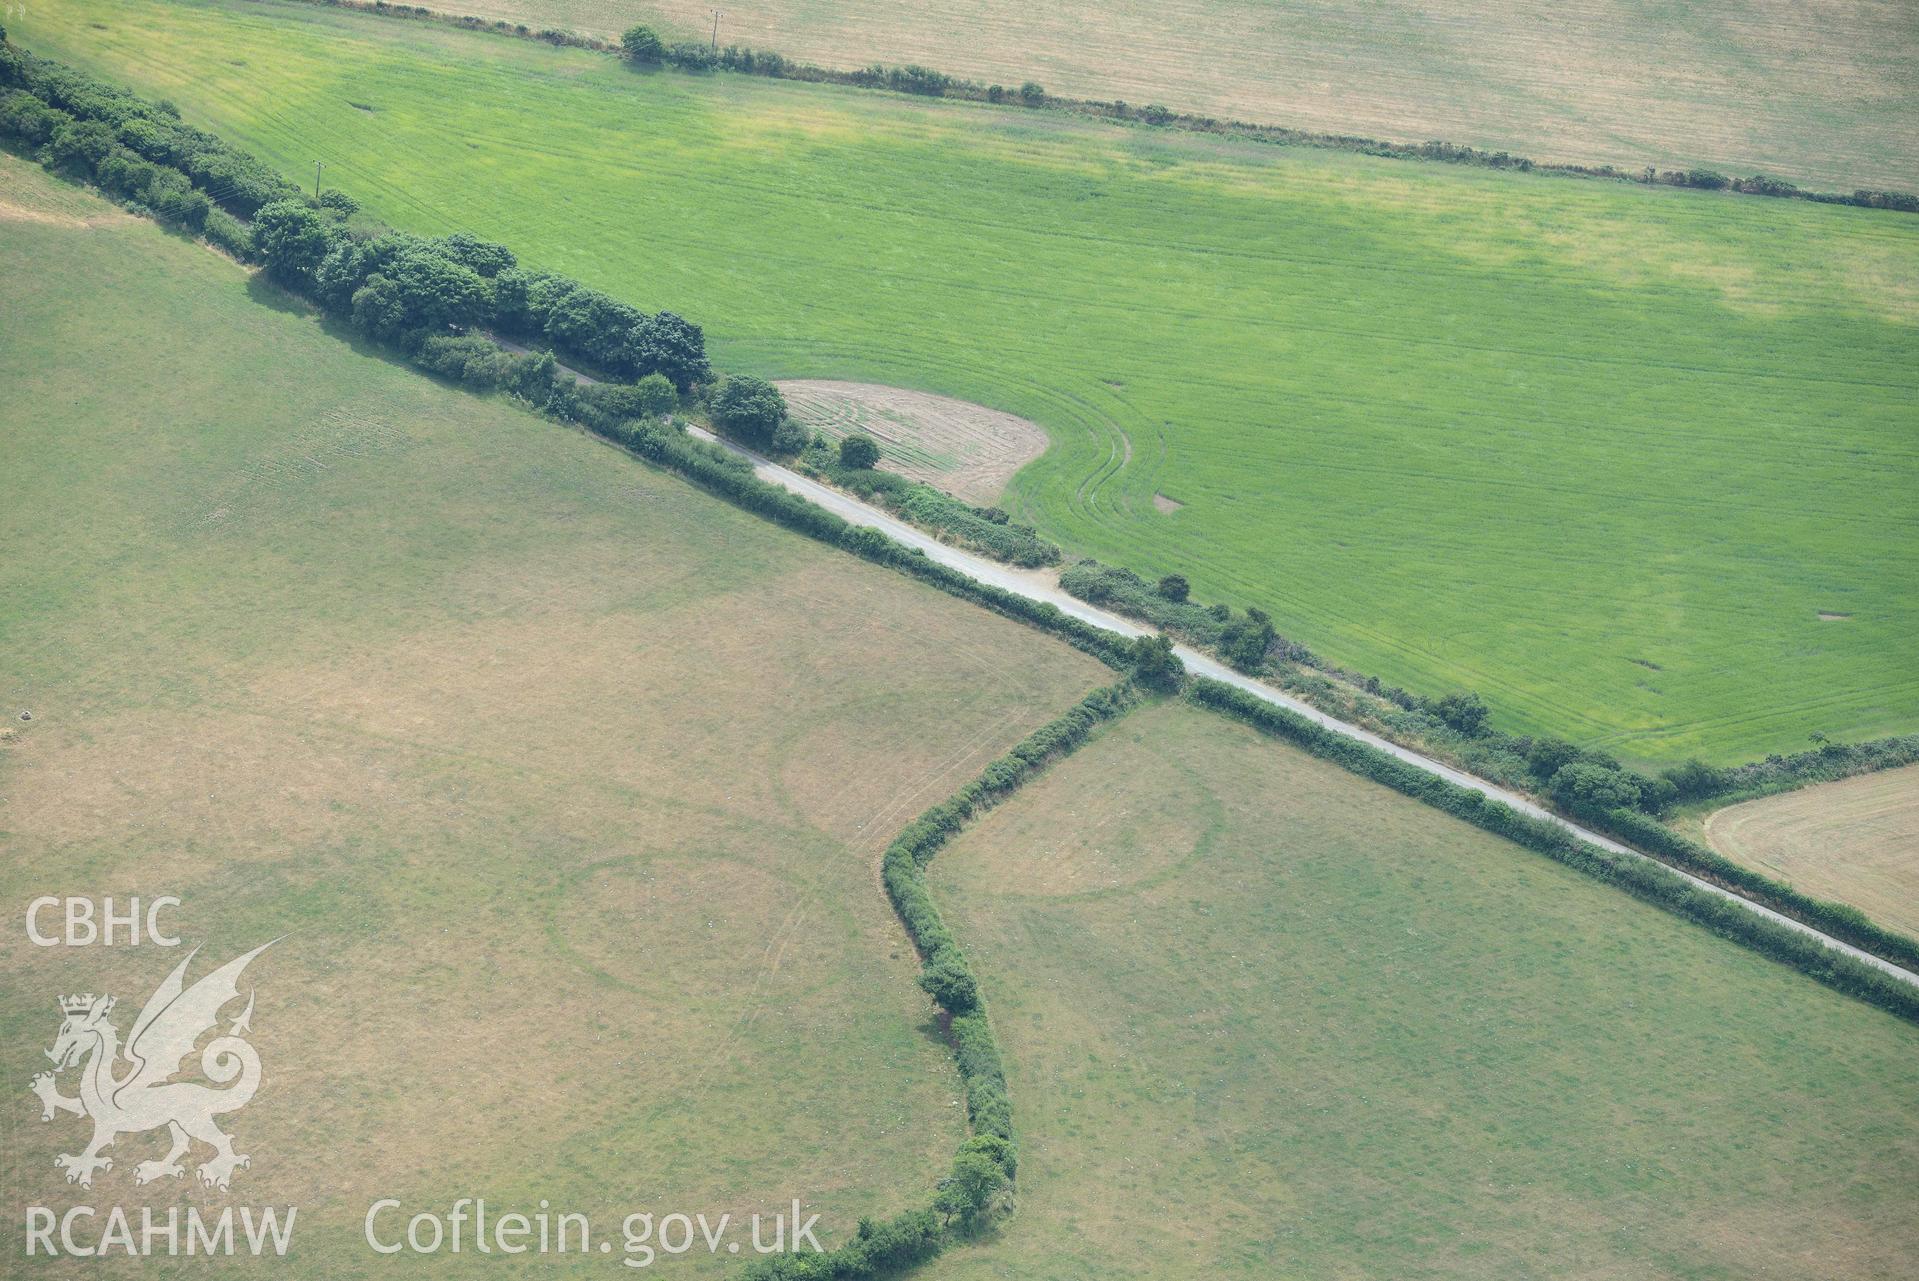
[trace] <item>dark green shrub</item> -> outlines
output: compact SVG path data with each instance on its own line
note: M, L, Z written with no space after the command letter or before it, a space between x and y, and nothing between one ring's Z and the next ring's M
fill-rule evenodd
M773 428L767 446L770 453L780 457L788 457L797 454L809 444L810 436L804 427L790 420L784 420Z
M1256 674L1263 669L1268 652L1277 639L1277 633L1269 616L1259 609L1249 609L1242 618L1227 623L1220 631L1216 647L1222 658L1241 671Z
M1166 689L1177 688L1185 673L1184 665L1175 653L1171 639L1161 634L1133 638L1130 650L1135 676L1142 684L1153 688Z
M877 442L867 435L856 433L844 437L839 443L838 452L840 465L852 469L873 469L880 460L881 452Z
M32 146L39 146L48 142L56 130L73 119L65 112L49 106L31 93L21 90L13 90L0 97L0 133L16 138Z
M954 948L945 948L925 965L918 979L918 985L950 1013L961 1014L975 1009L979 1003L976 982L964 960Z
M1481 734L1490 710L1478 693L1469 692L1462 694L1449 694L1441 698L1433 707L1433 712L1446 724L1460 734L1470 737Z
M677 407L678 397L671 383L662 375L652 374L634 384L601 384L586 389L584 393L586 400L614 418L627 419L658 417Z
M626 30L621 37L622 56L628 61L643 65L656 65L664 60L667 55L667 47L664 41L653 28L642 25L636 25Z
M99 163L105 160L117 143L116 135L108 125L96 120L75 120L57 126L48 143L49 154L56 166L82 176L92 177Z
M1616 809L1637 808L1642 794L1636 780L1624 770L1583 760L1565 765L1554 774L1551 786L1554 799L1561 807L1576 814L1589 815Z
M703 72L711 70L718 65L719 59L716 51L707 44L699 42L686 42L673 45L665 56L671 64L683 70L695 72Z
M252 239L256 251L271 277L283 284L304 292L311 287L315 273L332 248L331 234L319 214L298 201L289 200L271 203L260 208L253 222Z
M710 399L709 410L713 421L727 433L763 447L770 447L774 430L786 419L787 405L778 389L762 379L750 376L736 376L726 380Z
M251 234L246 225L225 211L216 207L209 210L201 232L208 242L242 262L251 262L254 256Z
M320 195L318 202L321 207L343 218L349 217L360 211L360 203L345 192L335 189L327 189Z

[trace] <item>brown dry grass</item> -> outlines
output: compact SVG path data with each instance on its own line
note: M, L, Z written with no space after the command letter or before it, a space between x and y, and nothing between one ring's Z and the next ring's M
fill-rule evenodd
M933 485L969 503L982 506L997 503L1015 472L1045 451L1048 441L1041 428L1026 419L954 398L881 385L823 380L788 380L777 384L787 399L794 418L804 426L840 438L857 431L869 435L882 446L881 467Z
M1638 166L1703 163L1848 190L1855 185L1919 186L1919 23L1904 0L1753 0L1740 4L1645 6L1622 0L1494 0L1307 3L1303 0L1180 0L1024 5L1002 0L965 0L932 8L856 0L835 4L775 0L725 14L720 38L835 67L917 62L987 82L1039 81L1055 93L1170 106L1214 115L1407 141L1438 138L1558 160ZM672 38L708 38L712 8L701 0L473 0L458 11L611 37L638 20L663 24Z
M1811 787L1728 807L1712 814L1705 822L1706 839L1722 854L1786 881L1808 894L1851 904L1889 928L1919 935L1919 766L1910 766Z
M177 925L205 967L285 933L253 971L265 1087L230 1127L254 1162L225 1197L174 1183L136 1190L131 1166L158 1151L160 1136L128 1136L90 1193L62 1184L51 1158L84 1138L73 1118L42 1126L24 1091L13 1100L0 1174L7 1215L28 1204L299 1204L295 1276L357 1276L369 1260L358 1225L371 1199L391 1194L420 1209L471 1194L520 1210L546 1197L610 1230L627 1210L751 1213L803 1195L833 1236L929 1187L962 1132L952 1068L872 865L900 824L1107 675L1096 663L1025 628L767 525L573 433L355 352L302 314L254 302L242 273L141 221L104 236L41 218L0 236L0 383L20 390L0 403L10 500L1 510L0 675L13 734L0 751L0 900L20 906L36 894L181 896ZM0 1069L17 1088L44 1065L60 991L107 990L122 998L121 1028L180 955L151 948L37 949L17 927L0 933Z

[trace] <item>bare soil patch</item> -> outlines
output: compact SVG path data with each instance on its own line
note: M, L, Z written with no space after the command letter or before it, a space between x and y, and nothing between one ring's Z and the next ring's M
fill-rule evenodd
M1706 820L1705 833L1712 846L1724 855L1790 882L1805 892L1851 904L1889 928L1919 934L1919 766L1908 766L1735 805L1715 812Z
M1847 621L1853 616L1846 612L1819 611L1818 615L1819 621Z
M796 421L837 438L859 431L873 437L882 447L882 467L933 485L969 503L988 505L997 502L1010 479L1020 468L1044 452L1048 442L1043 430L1029 420L962 400L882 385L822 380L794 380L778 383Z
M1165 514L1170 514L1181 509L1184 504L1161 493L1156 492L1151 499L1157 510Z

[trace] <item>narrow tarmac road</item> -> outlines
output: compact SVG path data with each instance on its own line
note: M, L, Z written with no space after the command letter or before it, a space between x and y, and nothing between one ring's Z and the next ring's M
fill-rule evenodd
M689 433L752 461L758 477L802 496L854 524L872 528L982 582L1058 607L1064 612L1127 637L1149 634L1151 629L1068 595L1045 573L1016 569L953 547L859 499L801 475L749 449L691 425ZM1341 735L1363 742L1428 772L1502 802L1523 813L1559 824L1584 841L1633 858L1658 861L1599 833L1563 819L1522 796L1333 717L1273 687L1246 676L1183 644L1174 648L1190 672L1228 683L1269 703L1287 709ZM1701 888L1809 937L1917 987L1919 975L1677 868L1661 864Z

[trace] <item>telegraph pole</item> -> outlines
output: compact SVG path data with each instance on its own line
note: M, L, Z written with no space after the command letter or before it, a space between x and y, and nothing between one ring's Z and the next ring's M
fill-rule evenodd
M720 20L723 16L723 11L716 9L711 10L713 20L712 41L711 48L716 54L717 50L717 37Z
M319 200L320 192L321 171L323 168L323 162L316 160L315 195L315 200Z

